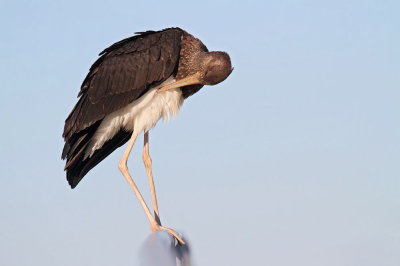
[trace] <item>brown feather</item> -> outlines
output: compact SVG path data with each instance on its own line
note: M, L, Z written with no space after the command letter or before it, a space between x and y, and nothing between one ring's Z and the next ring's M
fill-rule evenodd
M179 58L180 41L184 31L178 28L172 28L156 32L147 32L123 40L112 45L101 53L101 57L93 64L81 87L79 95L80 99L68 117L65 124L63 135L66 141L74 134L88 127L98 121L102 119L107 115L119 109L138 98L145 93L152 84L160 83L175 73L178 64ZM151 50L156 50L159 46L160 56L152 56ZM153 68L158 70L160 75L152 74Z
M100 53L100 58L92 65L88 74L84 80L78 95L79 100L66 120L63 135L66 142L62 154L62 158L67 160L65 168L68 181L72 188L76 186L86 173L116 149L125 143L129 138L132 132L127 132L121 129L112 139L107 142L89 158L85 158L85 151L103 118L109 114L123 107L137 99L147 92L151 86L159 84L172 75L176 75L179 59L180 44L182 36L185 32L177 27L156 32L151 31L127 38L112 45Z

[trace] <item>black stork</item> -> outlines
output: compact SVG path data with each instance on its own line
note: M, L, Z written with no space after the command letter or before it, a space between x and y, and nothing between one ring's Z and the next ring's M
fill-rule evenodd
M152 31L140 32L136 35L122 40L112 45L101 52L83 82L78 97L78 101L66 120L63 135L65 143L61 158L66 160L65 171L70 187L74 188L89 171L115 150L127 142L129 142L119 162L118 167L137 197L149 220L152 231L163 230L172 235L183 245L184 241L171 229L161 226L155 189L152 172L152 163L149 153L149 130L154 127L158 120L177 114L184 100L198 91L205 85L214 85L221 82L227 78L233 70L229 55L224 52L209 52L206 46L198 39L180 28L170 28L159 31ZM154 217L134 182L128 170L127 161L136 139L140 132L144 132L143 159L150 186Z

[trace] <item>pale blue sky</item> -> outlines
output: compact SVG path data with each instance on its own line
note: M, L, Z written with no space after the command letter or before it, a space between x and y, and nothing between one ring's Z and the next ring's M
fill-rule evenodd
M191 241L196 265L219 266L259 265L350 266L400 266L400 89L400 5L398 1L217 1L3 1L0 12L0 120L2 127L0 142L1 177L0 182L0 265L14 266L37 265L45 266L84 265L137 265L137 251L149 233L148 223L139 205L117 169L117 162L123 150L118 150L87 175L75 190L71 191L66 181L60 156L63 143L61 136L64 120L75 103L79 87L90 66L103 48L138 31L178 26L197 36L212 50L224 50L230 53L235 70L225 82L213 87L207 87L186 101L179 116L167 125L160 123L150 134L155 178L159 196L161 218L165 225L182 231ZM130 168L145 197L149 196L140 154L142 140L134 149Z

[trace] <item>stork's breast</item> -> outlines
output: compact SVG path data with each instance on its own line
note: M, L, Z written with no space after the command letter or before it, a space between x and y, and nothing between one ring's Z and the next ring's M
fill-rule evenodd
M135 131L139 133L143 131L147 131L154 127L158 121L162 118L167 121L173 116L177 115L183 102L183 97L180 88L176 88L159 93L156 91L162 86L169 83L174 82L174 79L171 77L159 85L150 89L149 91L138 99L126 106L106 116L102 121L85 153L86 158L91 156L95 151L103 146L105 142L113 138L117 132L121 130L122 128L129 132Z

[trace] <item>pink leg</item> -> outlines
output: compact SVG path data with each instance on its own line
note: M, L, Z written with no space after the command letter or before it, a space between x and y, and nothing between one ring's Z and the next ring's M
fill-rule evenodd
M161 226L151 214L151 212L138 188L132 178L129 172L127 165L127 161L128 159L134 144L138 135L135 131L131 137L120 161L119 162L118 167L122 174L123 175L138 199L150 223L152 233L153 232L159 230L163 230L167 232L176 238L181 244L186 244L172 229Z
M159 225L161 225L161 223L159 213L158 205L155 186L153 177L152 168L152 161L149 152L149 133L145 131L144 136L144 141L143 154L142 158L145 166L148 179L149 183L152 200L152 202L154 210L154 214L155 218Z

